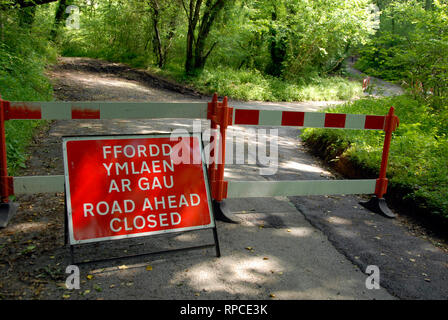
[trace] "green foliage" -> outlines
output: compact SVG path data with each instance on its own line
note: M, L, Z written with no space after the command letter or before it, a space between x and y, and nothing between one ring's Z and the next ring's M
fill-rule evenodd
M153 33L153 27L151 17L151 8L146 2L137 0L123 1L112 0L107 2L101 1L87 5L79 0L76 4L80 7L80 29L67 30L58 38L63 56L84 56L128 63L134 66L143 67L157 64L154 52ZM174 28L175 35L182 30L181 19L175 19L180 14L171 7L161 13L162 18L160 30L162 38L166 38L170 28Z
M209 54L204 70L232 69L232 73L244 73L249 69L255 78L260 73L264 79L268 73L300 87L303 80L318 75L325 77L339 68L346 57L351 46L362 43L367 40L367 36L374 31L368 22L373 17L367 10L370 0L362 0L351 3L344 0L298 1L285 0L277 1L268 0L256 1L227 1L209 31L202 56ZM128 63L138 67L155 66L158 60L155 51L153 19L154 12L151 8L150 3L137 0L125 1L112 0L95 2L94 7L78 0L81 11L81 30L66 30L60 39L63 56L87 56ZM173 1L157 13L160 20L161 41L169 50L162 68L178 70L185 67L185 54L187 47L188 20L181 1ZM199 72L191 75L193 83L202 77ZM199 30L194 41L199 45ZM247 89L243 86L239 91L243 92ZM260 91L258 96L264 95ZM202 5L207 6L204 0Z
M388 80L399 80L417 98L421 99L423 103L428 103L439 109L447 105L448 97L448 36L448 1L434 1L431 7L427 7L427 2L412 0L410 1L392 1L383 13L383 27L371 43L359 50L361 57L355 65L366 73L375 76Z
M42 6L36 13L33 24L30 29L25 29L19 25L19 17L17 12L12 10L0 11L0 18L3 23L0 39L0 93L3 99L15 101L35 101L50 100L52 96L52 88L44 74L46 63L55 59L56 51L48 41L46 36L50 30L51 22L48 18L48 13L52 8L48 6ZM5 125L7 150L7 157L9 173L13 176L19 168L24 167L26 158L25 148L31 139L36 127L45 122L41 121L7 121Z
M421 207L429 208L433 213L448 218L448 133L446 122L448 115L446 111L439 114L434 114L431 108L408 96L379 99L362 99L327 111L334 112L357 114L371 114L382 115L387 114L389 107L393 105L400 120L400 126L393 135L388 172L391 188L399 188L406 191L405 199L412 199ZM331 150L325 152L329 160L337 161L337 156L348 157L357 167L364 168L368 172L378 174L381 161L382 148L384 134L379 131L307 129L301 137L309 143L322 143L324 149Z

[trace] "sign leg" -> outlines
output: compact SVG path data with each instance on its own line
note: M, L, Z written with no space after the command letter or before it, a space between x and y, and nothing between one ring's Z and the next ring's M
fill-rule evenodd
M216 251L216 255L218 258L222 256L221 255L219 243L217 232L217 230L216 225L213 229L213 233L215 245Z

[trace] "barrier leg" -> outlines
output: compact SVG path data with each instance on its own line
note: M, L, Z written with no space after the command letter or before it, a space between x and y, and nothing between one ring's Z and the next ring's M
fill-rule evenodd
M12 178L8 176L7 168L6 147L5 130L6 110L8 102L4 101L0 98L0 228L6 227L9 221L12 217L17 211L17 205L9 201L9 196L13 194L12 185Z
M376 182L375 195L369 201L365 202L360 202L361 205L373 212L378 213L390 218L395 218L395 214L387 207L386 201L383 197L387 190L388 179L386 178L386 174L388 162L390 146L392 136L392 132L395 131L398 126L398 118L394 114L394 109L395 108L391 107L388 114L386 118L385 129L385 138L383 148L382 158L380 171L380 175Z

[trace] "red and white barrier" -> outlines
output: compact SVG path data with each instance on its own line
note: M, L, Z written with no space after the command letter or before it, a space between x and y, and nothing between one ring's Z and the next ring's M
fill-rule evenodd
M382 130L386 132L379 180L350 180L338 182L323 181L317 182L308 181L276 182L229 182L224 180L225 152L225 143L220 143L218 149L216 136L211 135L211 159L215 159L214 150L219 150L218 164L213 162L209 164L209 182L213 199L218 202L227 198L261 196L325 194L375 193L377 199L382 200L387 188L386 170L392 133L398 126L398 119L394 114L394 107L390 109L389 114L385 116L291 111L267 110L230 108L226 97L221 103L215 94L211 103L202 103L96 102L11 102L0 100L0 204L8 203L8 197L15 194L63 191L63 176L31 177L11 177L7 175L4 121L18 119L45 119L50 120L73 119L139 119L172 118L211 119L211 129L215 130L219 128L222 141L226 140L226 130L228 126L235 125L262 126L286 126L318 128L373 130ZM382 201L371 203L371 210L377 209L388 216L393 216Z
M311 112L280 111L272 110L258 110L234 109L233 125L240 125L275 126L290 126L312 128L330 128L353 129L360 129L383 130L385 125L385 116L346 114Z
M167 118L180 118L207 119L207 103L194 103L134 102L34 102L9 102L5 101L5 120L32 119L59 120L92 119L144 119Z

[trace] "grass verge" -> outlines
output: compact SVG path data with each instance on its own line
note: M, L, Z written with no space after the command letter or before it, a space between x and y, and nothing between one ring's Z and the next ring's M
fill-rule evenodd
M362 96L362 87L360 82L349 80L340 76L316 77L294 81L282 79L263 74L256 70L237 70L227 67L206 68L202 73L195 77L186 77L181 67L169 66L163 70L155 68L149 68L151 72L164 77L167 77L177 82L187 86L192 87L204 94L208 95L218 92L220 96L227 96L234 99L246 101L250 100L265 101L320 101L347 100Z
M395 107L397 115L400 119L400 126L393 134L388 172L389 184L387 198L392 201L416 213L439 218L448 223L448 129L446 125L448 117L448 111L436 112L408 96L400 96L378 99L363 99L327 110L326 112L333 112L359 114L385 115L391 106ZM345 175L354 178L374 178L378 176L380 166L384 135L381 131L336 130L320 129L305 129L302 135L304 142L315 152L324 158Z

